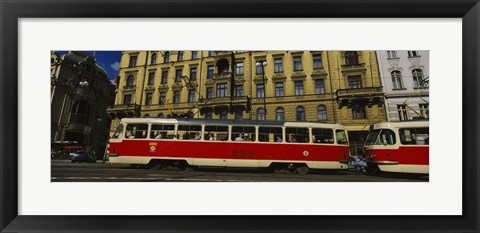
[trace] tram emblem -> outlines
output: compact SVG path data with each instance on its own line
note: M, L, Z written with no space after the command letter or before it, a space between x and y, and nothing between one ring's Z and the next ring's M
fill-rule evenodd
M155 152L156 151L156 147L154 146L150 146L150 152Z
M309 154L309 152L308 151L304 151L303 154L304 156L308 156Z

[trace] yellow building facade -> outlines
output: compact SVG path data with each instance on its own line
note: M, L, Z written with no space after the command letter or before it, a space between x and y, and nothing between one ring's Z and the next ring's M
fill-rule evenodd
M353 153L360 149L370 124L385 121L384 98L375 51L153 51L124 51L122 55L119 76L116 81L117 91L114 105L108 111L112 119L112 132L116 127L122 117L186 117L222 119L283 120L288 121L307 121L344 124L348 134Z

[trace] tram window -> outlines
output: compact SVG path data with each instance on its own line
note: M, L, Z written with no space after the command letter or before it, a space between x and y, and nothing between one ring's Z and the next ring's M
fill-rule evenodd
M401 128L403 129L399 129L401 143L405 145L429 145L429 128Z
M378 139L376 143L378 145L395 145L396 143L396 138L395 134L392 130L388 129L382 129L380 133L380 137Z
M219 141L227 141L228 139L228 132L229 134L228 126L205 126L205 129L204 140Z
M349 144L348 143L345 132L344 130L336 130L336 138L337 144L345 145Z
M126 131L126 138L133 139L138 139L147 138L147 134L148 126L147 124L127 124Z
M119 124L121 125L118 125L114 134L112 137L113 138L119 138L120 136L123 132L124 128L123 124Z
M259 127L259 133L258 138L260 142L281 142L285 139L283 139L283 135L282 128L280 127Z
M310 142L309 135L309 129L307 128L297 128L287 127L286 129L286 133L287 139L286 137L287 142L294 143L308 143Z
M251 126L233 126L232 129L232 135L231 139L235 141L254 141L256 140L255 127Z
M197 136L201 135L201 125L178 125L178 128L177 133L179 137L178 139L187 140L194 140ZM198 136L197 140L200 140Z
M334 143L333 134L333 130L331 129L313 128L312 131L312 138L314 143L323 143L332 144Z
M152 139L173 139L175 136L175 128L173 124L164 124L166 125L160 124L154 124L151 126L150 137Z

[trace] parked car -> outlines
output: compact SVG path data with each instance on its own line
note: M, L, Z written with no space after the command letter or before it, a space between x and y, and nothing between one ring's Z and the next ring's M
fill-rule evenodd
M359 171L365 172L367 167L367 163L365 162L364 158L354 155L355 156L350 156L350 158L348 164L348 169L351 170Z
M90 153L84 151L81 151L77 152L73 152L69 154L69 156L71 160L72 163L77 162L87 162L94 163L95 161L95 160L90 154Z

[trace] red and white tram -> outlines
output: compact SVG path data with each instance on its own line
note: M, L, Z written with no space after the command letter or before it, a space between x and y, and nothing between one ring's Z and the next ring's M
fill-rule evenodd
M429 121L412 121L410 122L391 122L375 124L370 127L370 131L365 142L365 153L368 169L372 171L408 173L429 174Z
M110 163L120 163L146 165L156 167L175 165L188 166L245 167L280 169L291 169L300 174L307 174L309 169L348 169L347 165L339 162L349 158L349 149L343 125L302 122L254 121L244 120L240 121L220 120L188 119L136 118L123 118L110 141L106 152Z

